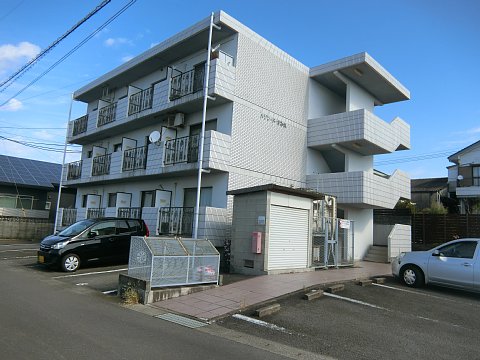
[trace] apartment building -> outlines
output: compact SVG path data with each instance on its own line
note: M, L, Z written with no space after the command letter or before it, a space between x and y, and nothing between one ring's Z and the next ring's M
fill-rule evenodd
M198 237L206 237L220 248L229 237L233 198L227 191L266 184L274 184L295 188L308 188L338 197L338 216L355 221L355 255L361 259L373 240L373 208L393 208L400 197L410 198L410 180L405 173L398 171L389 176L373 170L373 156L410 148L410 126L398 117L389 123L373 114L376 106L409 99L409 91L366 52L310 68L275 46L224 12L214 13L214 22L220 29L214 29L210 71L206 75L207 48L210 18L206 18L111 71L75 92L74 98L87 104L87 114L69 123L68 143L83 145L81 161L65 165L63 184L77 188L76 219L99 216L124 216L143 217L152 233L191 236L196 193L204 82L209 77L205 140Z
M452 198L456 198L459 202L459 209L461 214L480 214L480 141L478 141L449 156L448 160L454 164L448 167L448 189Z

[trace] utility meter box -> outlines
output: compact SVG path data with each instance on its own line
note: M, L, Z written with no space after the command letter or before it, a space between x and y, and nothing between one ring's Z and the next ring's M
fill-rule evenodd
M261 254L262 244L262 232L253 232L252 235L252 253L259 254Z

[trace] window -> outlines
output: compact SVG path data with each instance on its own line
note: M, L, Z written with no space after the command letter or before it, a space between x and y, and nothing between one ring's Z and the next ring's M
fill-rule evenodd
M116 225L117 230L117 234L126 233L130 232L130 229L126 221L122 220L117 220Z
M465 258L472 259L475 253L475 250L477 245L477 241L463 241L444 246L438 249L440 253L440 257L441 256L456 258Z
M95 234L97 236L114 235L116 232L116 221L106 221L100 223L96 225L91 228L90 232Z
M45 204L45 210L50 210L51 206L51 202L50 201L46 201Z
M196 205L196 198L197 188L185 188L184 191L184 207L195 207ZM200 206L212 206L212 187L203 187L201 188L200 199Z
M480 186L480 166L473 166L472 168L472 172L473 186Z
M82 198L82 208L86 208L87 207L87 203L88 195L83 195Z
M117 193L109 193L108 196L108 207L116 207L117 197Z
M113 147L113 151L116 152L122 151L122 143L117 143L119 144L114 144Z
M212 119L214 120L209 120L205 122L205 131L213 130L216 131L217 129L217 119ZM199 124L195 124L190 126L190 136L199 135L201 132L202 123Z
M155 200L154 191L142 191L141 194L141 207L155 207Z
M91 150L87 152L87 158L92 158L93 154L93 151Z

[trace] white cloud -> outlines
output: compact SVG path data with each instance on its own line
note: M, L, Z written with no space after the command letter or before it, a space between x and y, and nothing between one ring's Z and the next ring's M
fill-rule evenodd
M23 103L15 98L8 101L6 105L0 106L0 111L10 111L12 112L17 111L23 108Z
M122 63L123 61L124 63L129 61L135 57L131 55L125 55L127 56L123 56L121 59Z
M128 39L124 38L109 38L104 41L104 45L108 47L114 47L126 44L131 45L132 45L132 41Z
M36 45L29 42L22 42L17 45L8 44L0 45L0 73L4 72L9 69L17 67L20 63L26 60L30 60L36 56L41 51L40 47Z

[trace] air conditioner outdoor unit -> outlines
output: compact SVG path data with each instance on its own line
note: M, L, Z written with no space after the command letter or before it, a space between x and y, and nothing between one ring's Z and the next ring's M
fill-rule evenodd
M176 113L174 119L174 126L182 126L184 125L185 117L183 113Z
M169 114L166 119L167 124L166 125L166 126L171 128L175 126L175 115L171 114Z

